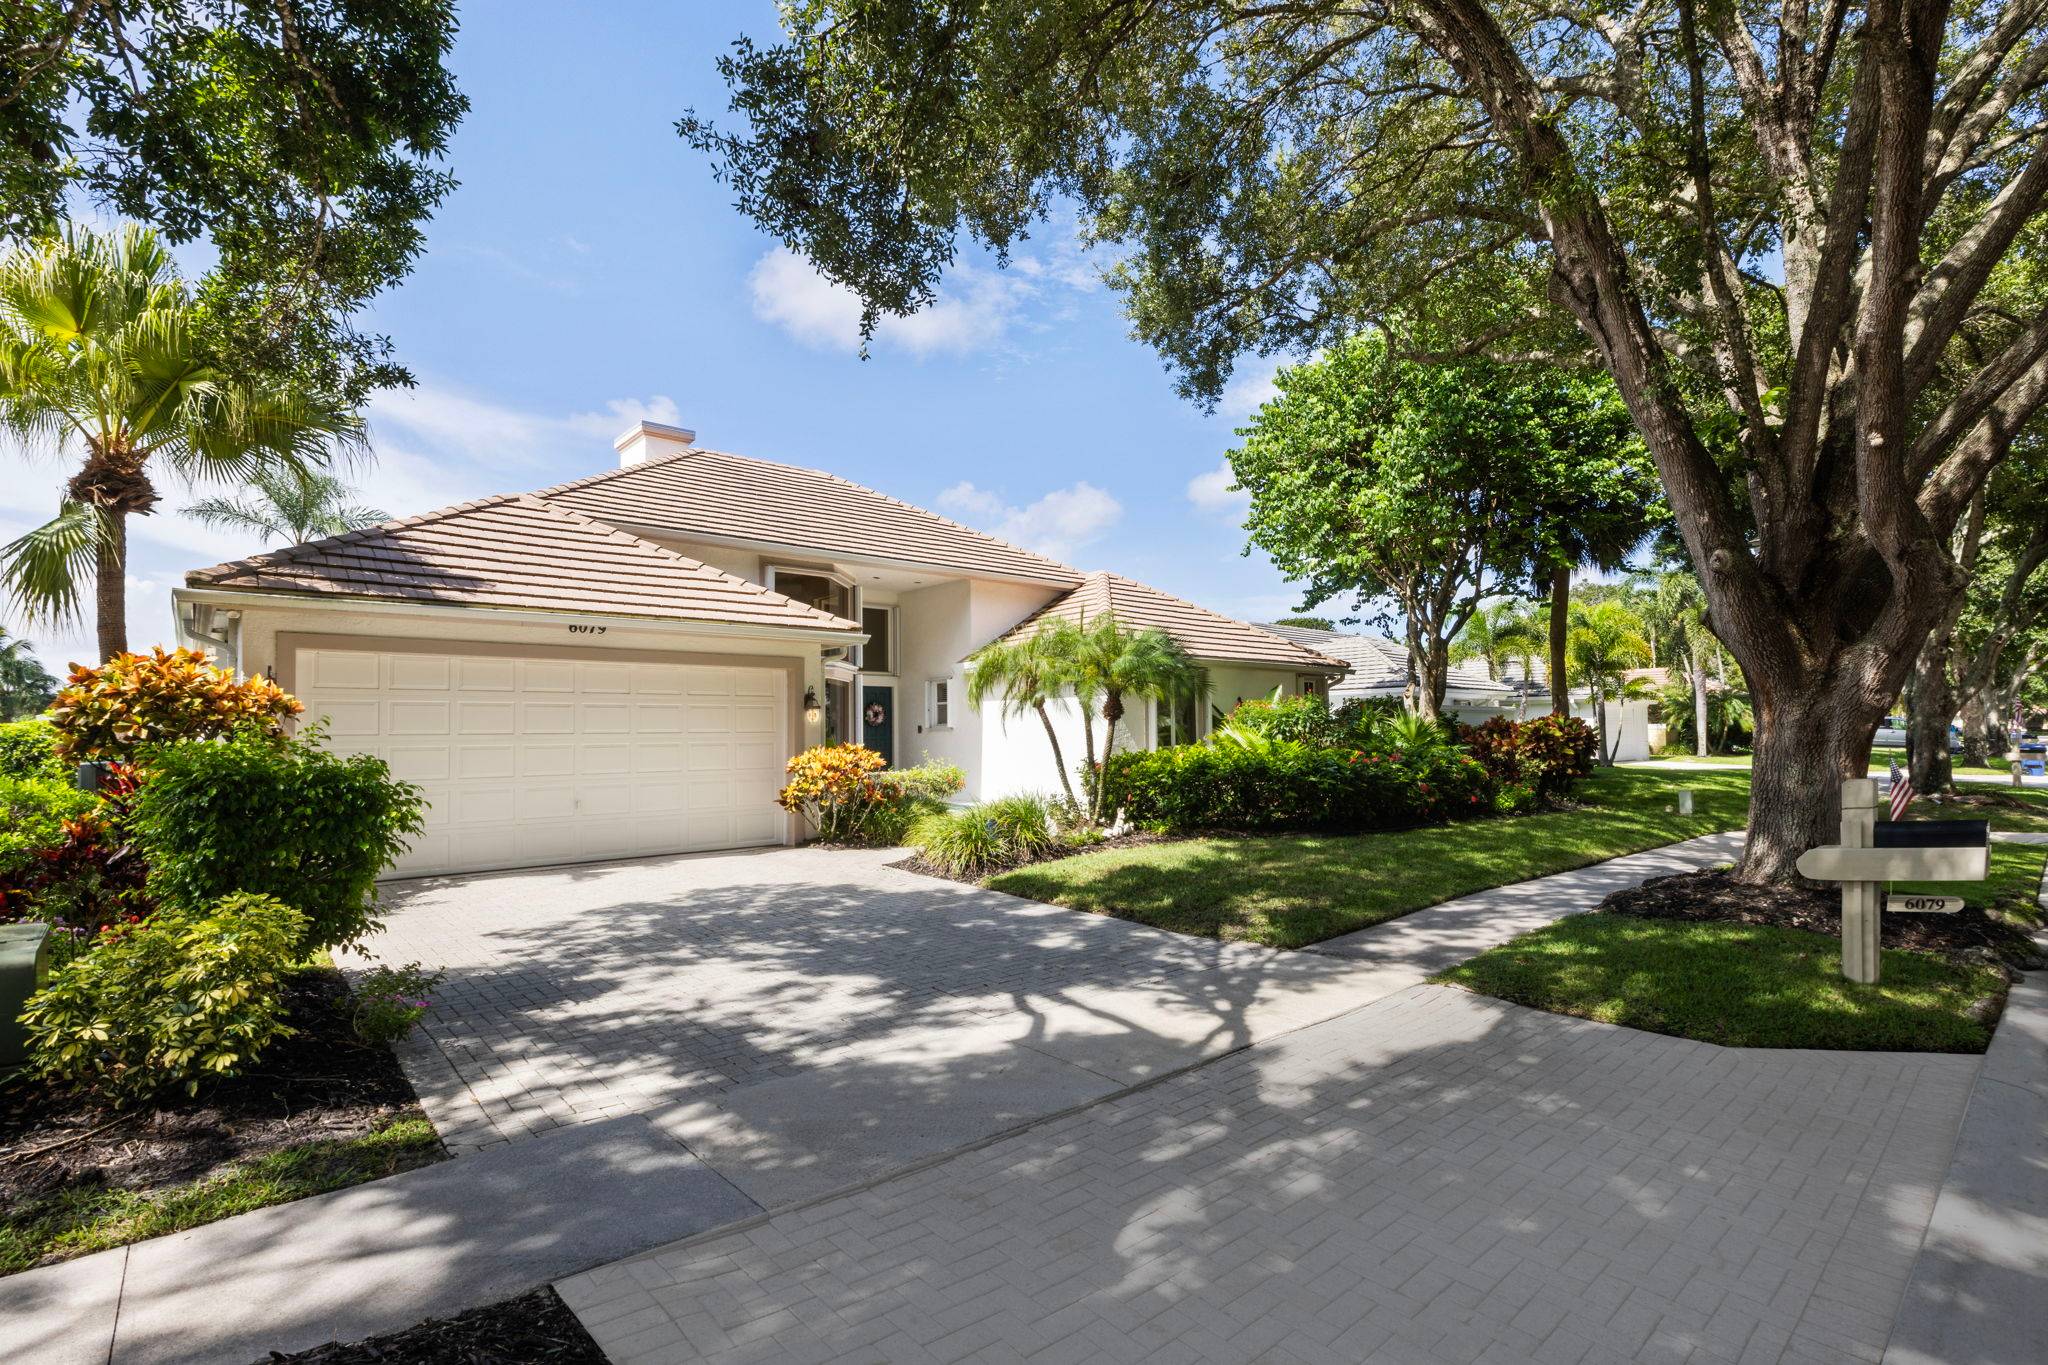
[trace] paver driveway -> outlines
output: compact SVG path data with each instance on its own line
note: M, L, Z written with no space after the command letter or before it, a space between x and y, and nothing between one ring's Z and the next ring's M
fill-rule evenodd
M1733 838L1716 836L1452 902L1300 954L1220 944L897 871L888 852L782 849L397 883L387 894L387 928L369 947L382 960L446 966L435 1010L404 1056L437 1127L460 1150L626 1113L644 1114L764 1206L822 1194L1379 999L1514 934L1591 906L1616 886L1728 857Z
M1425 985L895 1179L568 1280L558 1287L617 1365L706 1362L1217 1362L1549 1365L1878 1360L1893 1321L1979 1060L1974 1057L1724 1049L1540 1013Z
M1356 1005L1371 969L1352 963L1198 940L893 870L882 852L782 849L397 883L386 892L387 929L368 946L384 962L421 961L448 969L428 1024L404 1054L437 1127L460 1150L622 1114L643 1113L765 1205L830 1190Z

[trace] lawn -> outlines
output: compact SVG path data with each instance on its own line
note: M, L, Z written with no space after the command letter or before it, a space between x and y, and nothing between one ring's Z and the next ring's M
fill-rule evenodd
M1840 943L1834 936L1766 925L1649 920L1614 914L1586 914L1566 919L1501 945L1432 979L1497 998L1558 1013L1728 1046L1982 1052L1992 1030L1970 1012L1976 1002L2005 992L2003 972L1914 952L1885 950L1879 985L1848 983L1839 973Z
M44 1198L30 1197L0 1218L0 1275L192 1228L236 1214L355 1185L440 1160L443 1150L433 1127L424 1117L396 1118L367 1133L347 1139L313 1141L275 1151L191 1184L140 1192L102 1186L71 1187Z
M1582 784L1578 809L1358 836L1211 837L1118 847L1028 866L988 879L987 885L1003 892L1191 934L1291 948L1317 942L1471 892L1581 867L1616 856L1743 825L1749 781L1746 774L1609 768ZM1682 788L1695 792L1695 813L1678 816L1674 794Z

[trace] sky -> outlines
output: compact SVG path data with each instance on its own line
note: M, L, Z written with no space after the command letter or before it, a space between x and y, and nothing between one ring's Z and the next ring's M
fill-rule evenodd
M1178 397L1158 356L1128 336L1118 297L1098 281L1107 258L1080 251L1070 222L1045 225L1003 271L984 259L966 259L928 311L884 323L866 361L858 355L858 304L742 216L672 125L687 108L722 114L729 95L713 64L739 33L771 37L775 12L767 0L621 1L575 8L530 0L467 4L451 64L473 107L453 139L447 163L462 182L433 218L416 271L375 306L365 323L392 337L418 388L379 396L368 411L375 462L351 475L367 504L401 516L488 494L535 489L613 466L612 437L641 416L688 427L713 448L827 470L1087 568L1109 568L1233 615L1263 620L1292 610L1297 596L1261 554L1243 558L1242 510L1221 462L1237 428L1269 393L1274 362L1250 358L1213 414ZM167 488L158 514L131 522L130 647L172 642L170 591L187 571L263 549L254 538L206 529L175 509L218 489ZM0 452L0 542L54 514L65 467L27 452ZM53 672L91 652L90 626L32 629L10 619Z

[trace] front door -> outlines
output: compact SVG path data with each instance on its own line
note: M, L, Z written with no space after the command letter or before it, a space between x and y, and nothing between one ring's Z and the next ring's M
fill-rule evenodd
M894 696L895 688L890 685L864 685L862 689L862 730L864 746L881 755L892 767L894 762L893 738L896 715Z

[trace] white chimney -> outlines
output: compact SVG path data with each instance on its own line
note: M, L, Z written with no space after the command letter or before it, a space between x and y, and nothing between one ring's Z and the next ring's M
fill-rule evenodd
M621 467L628 467L659 457L686 452L695 446L696 433L689 429L643 420L619 435L614 442Z

